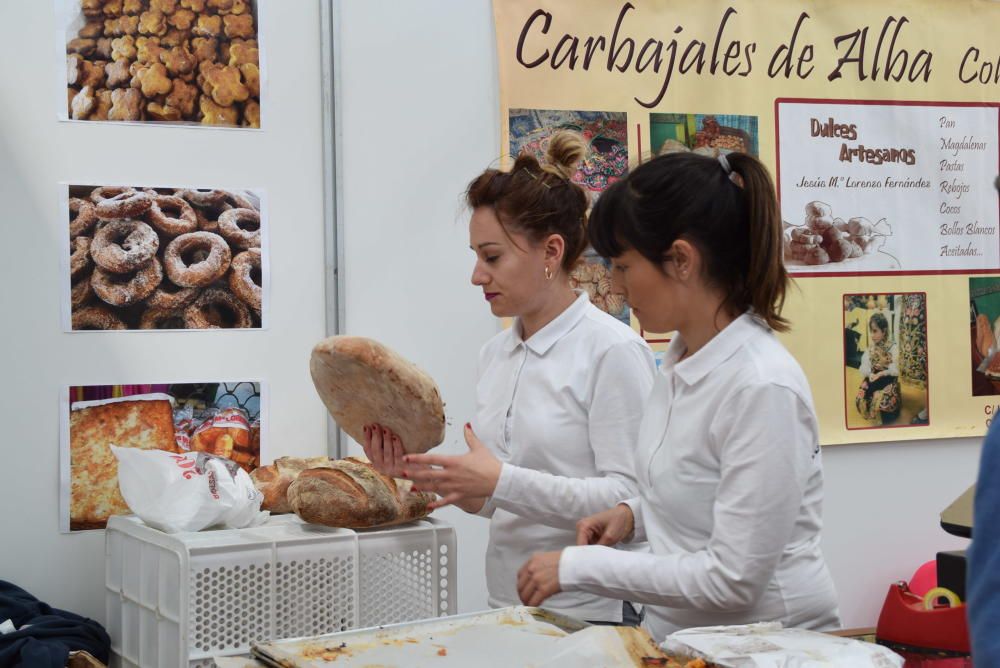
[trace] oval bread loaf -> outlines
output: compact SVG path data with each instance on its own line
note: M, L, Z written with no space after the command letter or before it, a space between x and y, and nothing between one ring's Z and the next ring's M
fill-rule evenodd
M336 336L328 338L316 345L311 355L310 370L317 391L335 421L347 434L360 443L364 443L364 426L375 423L390 429L399 436L406 451L410 453L423 453L444 441L446 423L443 404L435 381L422 370L379 342L364 337Z

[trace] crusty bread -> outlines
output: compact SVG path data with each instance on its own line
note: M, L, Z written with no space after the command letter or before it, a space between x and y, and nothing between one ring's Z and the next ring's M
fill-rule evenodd
M169 399L123 400L71 410L70 418L70 530L76 530L104 528L109 517L118 514L127 514L131 511L120 494L117 475L118 465L109 445L145 449L176 450L172 406Z
M413 492L411 481L393 479L378 472L370 462L349 458L331 461L329 467L306 469L287 487L287 498L294 512L307 522L342 528L368 528L393 525L412 521L429 515L428 504L435 498L430 494Z
M263 495L262 509L269 511L273 514L288 513L293 512L287 498L287 490L292 481L303 471L309 468L324 467L330 467L331 459L324 457L301 458L295 457L280 457L275 460L273 464L259 467L252 471L250 475L256 487Z
M411 453L425 452L444 441L446 423L443 404L436 384L425 372L378 342L362 337L338 336L326 339L315 346L311 356L310 369L315 386L321 398L340 428L360 444L364 442L364 426L377 423L399 435L405 450Z
M256 488L262 493L263 497L261 508L275 514L291 512L287 502L287 487L294 478L283 476L279 473L275 464L257 467L250 474Z

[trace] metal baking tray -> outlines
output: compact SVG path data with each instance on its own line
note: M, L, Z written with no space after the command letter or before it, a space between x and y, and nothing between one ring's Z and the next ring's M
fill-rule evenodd
M588 627L587 623L537 608L511 607L489 611L337 633L323 636L253 644L252 655L263 664L277 668L328 668L335 662L337 668L376 666L380 668L404 667L409 668L467 666L506 668L525 665L552 651L555 642L575 632Z

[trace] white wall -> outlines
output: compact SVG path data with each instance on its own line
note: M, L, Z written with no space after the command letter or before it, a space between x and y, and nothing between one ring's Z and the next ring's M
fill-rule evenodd
M310 1L283 3L262 28L270 77L269 131L259 133L90 123L57 123L54 94L55 44L52 1L11 0L0 6L0 62L7 63L0 80L0 319L0 460L4 474L0 487L0 579L12 581L54 605L103 620L103 531L61 536L58 525L58 409L62 388L69 384L134 383L262 378L270 391L270 433L264 435L264 454L321 454L326 448L325 410L314 392L308 370L309 351L325 333L320 70L318 4ZM58 182L188 184L265 188L269 197L272 292L271 328L265 332L197 333L62 333L59 316L60 254L67 227L56 201Z
M272 424L267 455L322 453L326 420L305 369L310 347L324 332L319 13L312 0L283 1L264 26L271 86L271 129L255 134L55 123L51 91L51 4L40 0L11 0L0 7L0 61L18 63L0 78L0 216L0 311L3 315L0 402L0 578L14 581L51 603L103 620L102 533L60 536L57 518L58 444L57 411L60 388L69 383L145 381L258 375L270 382ZM461 425L472 415L475 363L479 346L498 328L469 279L472 264L460 194L470 178L500 155L495 51L490 0L338 0L340 209L344 231L346 333L377 337L424 367L439 381L451 422L445 447L461 452ZM166 181L175 176L189 181L268 188L272 222L273 328L265 333L208 334L70 335L59 333L59 236L66 232L53 198L57 181ZM825 549L841 594L845 622L852 626L874 624L886 587L940 550L964 545L938 528L937 513L974 479L979 446L977 438L868 446L842 446L825 450L827 488ZM459 530L459 608L466 612L486 605L482 560L487 523L452 510L443 513Z
M956 439L826 447L823 452L825 473L825 525L823 547L840 596L843 621L847 628L874 626L890 584L899 580L908 580L919 565L934 559L937 551L966 549L970 541L948 535L940 526L939 513L975 482L981 439Z
M345 0L339 3L339 143L342 196L338 204L343 220L346 333L378 338L428 371L439 383L450 422L443 451L463 452L462 425L471 418L474 408L473 392L479 347L499 329L479 291L470 284L473 257L460 195L469 181L499 156L497 84L490 3L485 0L422 0L418 3L387 0ZM458 527L459 611L486 608L483 560L488 522L451 508L435 514Z

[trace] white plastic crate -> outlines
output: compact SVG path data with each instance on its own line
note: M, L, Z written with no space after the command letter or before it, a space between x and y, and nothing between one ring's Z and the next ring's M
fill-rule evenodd
M107 628L112 640L112 666L151 668L180 668L213 666L212 656L247 656L251 642L308 636L453 614L456 610L455 530L440 521L428 519L394 528L359 532L308 525L293 515L273 516L266 525L250 529L167 534L148 527L135 517L111 517L106 532L106 594Z

